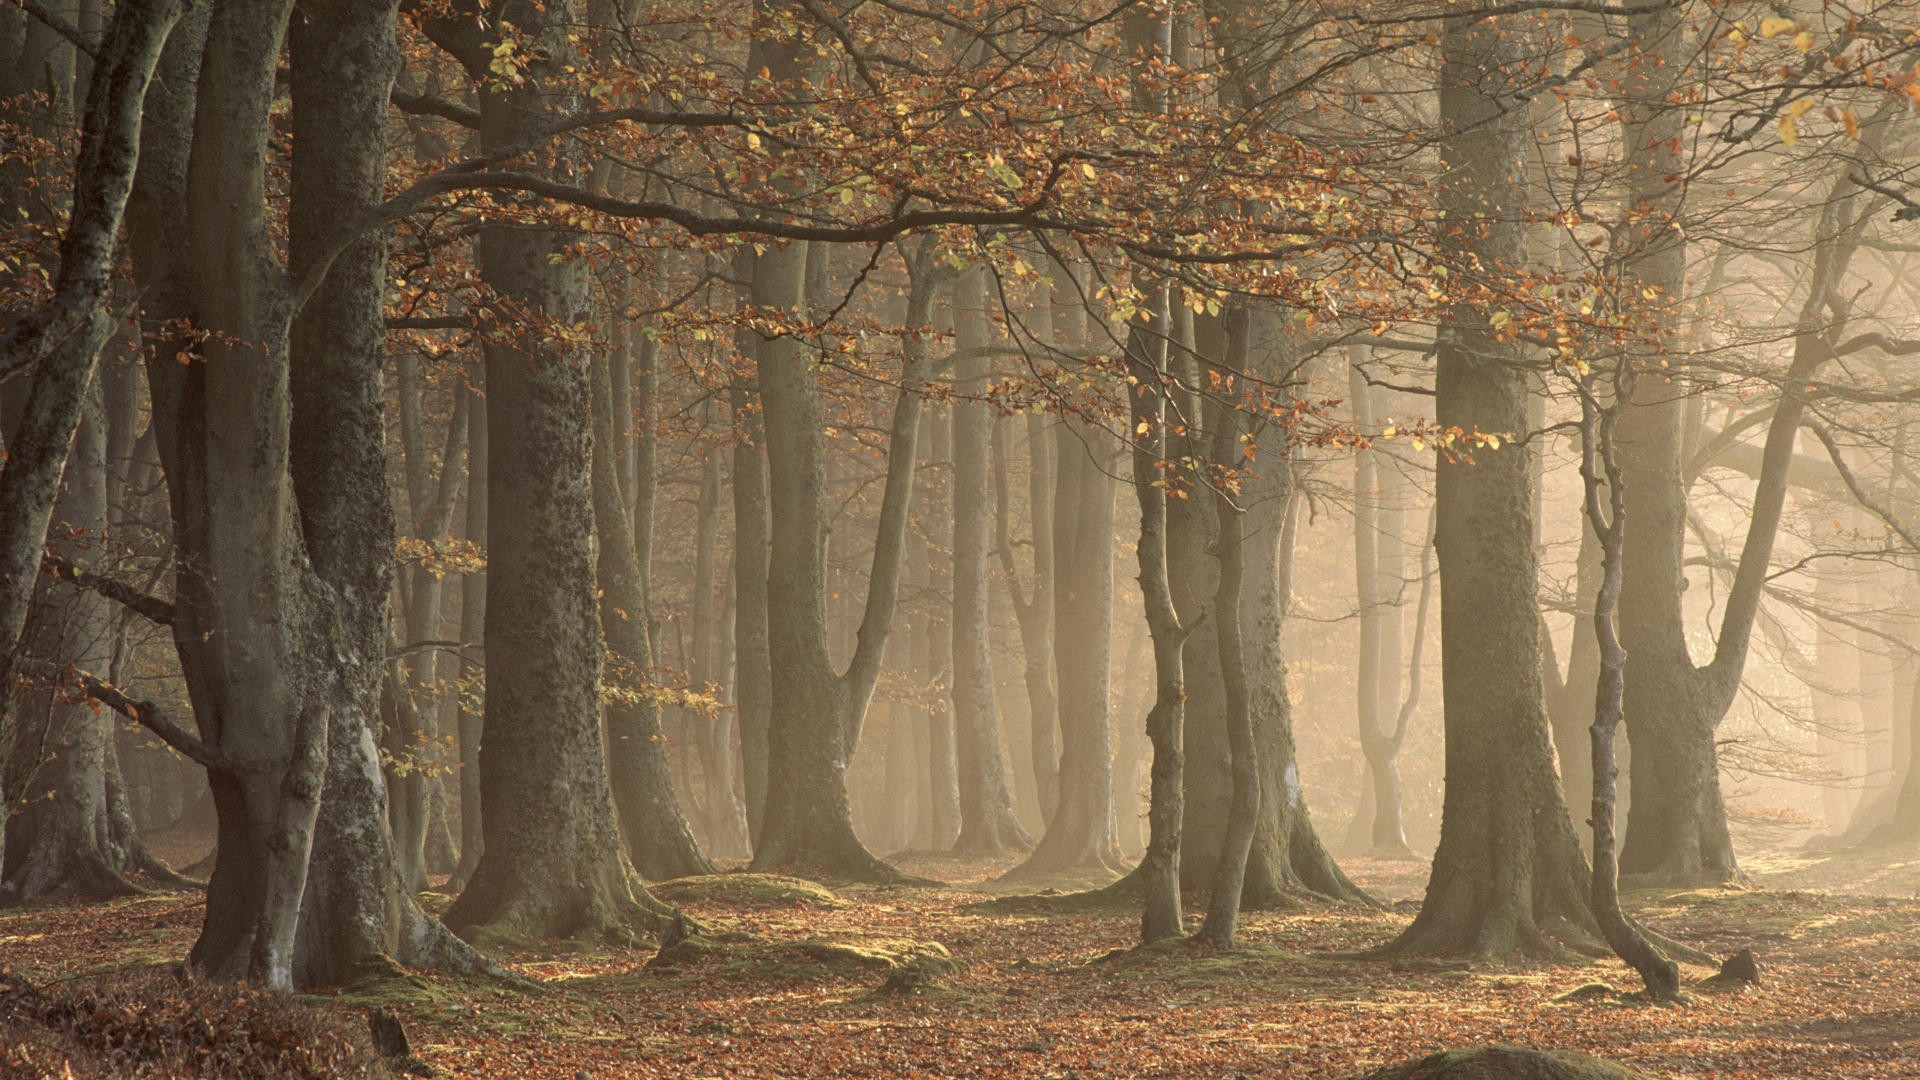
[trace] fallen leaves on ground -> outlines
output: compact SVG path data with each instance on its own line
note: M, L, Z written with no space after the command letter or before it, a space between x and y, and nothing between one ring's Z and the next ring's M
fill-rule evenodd
M668 1077L1340 1077L1442 1049L1494 1042L1579 1051L1665 1077L1914 1077L1920 1065L1920 900L1810 891L1706 890L1632 893L1629 904L1665 933L1721 956L1752 945L1764 966L1763 984L1737 991L1695 992L1680 1006L1653 1006L1617 993L1567 993L1596 982L1631 990L1634 976L1616 961L1476 965L1374 962L1350 954L1391 939L1408 922L1425 864L1361 860L1347 864L1354 877L1397 906L1247 914L1240 947L1225 953L1186 947L1095 963L1134 938L1135 912L991 907L991 862L916 859L907 870L962 882L950 887L835 887L838 903L772 904L723 888L686 889L682 903L707 931L769 942L940 942L959 965L891 979L903 992L882 992L887 966L816 963L802 948L722 953L677 967L649 968L652 952L561 941L502 957L516 970L545 981L542 991L433 976L395 979L317 998L359 1025L367 1008L390 1007L405 1021L416 1054L449 1077ZM193 894L170 894L94 906L54 906L0 913L0 962L34 983L178 960L191 944L203 907ZM1690 984L1712 972L1688 968Z

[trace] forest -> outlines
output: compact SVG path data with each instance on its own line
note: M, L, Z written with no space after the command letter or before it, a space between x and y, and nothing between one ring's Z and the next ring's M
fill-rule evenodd
M1920 1077L1920 274L1920 1L1869 0L0 0L0 1077L1324 1077L1345 1080Z

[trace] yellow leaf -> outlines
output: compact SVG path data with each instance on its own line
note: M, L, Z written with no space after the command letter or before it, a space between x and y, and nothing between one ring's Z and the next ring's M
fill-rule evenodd
M1807 99L1802 99L1789 106L1779 122L1779 133L1783 144L1788 147L1794 146L1798 140L1797 119L1812 108L1813 102Z
M1761 37L1770 39L1795 30L1797 25L1795 20L1789 18L1776 17L1763 19L1760 25Z
M1815 45L1815 36L1809 31L1803 30L1796 34L1792 43L1795 48L1803 54L1811 52Z
M1143 420L1139 422L1136 428L1136 434L1141 435L1147 434L1150 426L1148 422Z

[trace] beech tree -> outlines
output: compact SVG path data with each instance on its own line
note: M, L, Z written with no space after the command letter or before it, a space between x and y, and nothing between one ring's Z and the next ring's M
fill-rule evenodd
M1494 954L1548 951L1550 936L1568 929L1589 934L1595 926L1586 901L1587 866L1571 826L1556 775L1541 682L1532 474L1525 450L1495 433L1525 432L1528 375L1515 346L1500 339L1483 311L1458 303L1437 341L1435 420L1448 429L1495 435L1476 444L1445 447L1436 454L1436 536L1441 602L1441 650L1444 671L1475 674L1444 680L1446 784L1441 834L1424 905L1408 931L1383 951ZM1527 16L1458 16L1447 17L1440 37L1440 207L1463 250L1485 268L1525 266L1525 229L1509 209L1523 205L1525 110L1518 105Z
M658 925L668 911L647 893L619 841L601 731L600 702L603 643L596 592L592 433L592 365L575 355L564 331L588 323L591 313L588 267L569 252L580 236L562 225L502 222L482 229L478 242L479 267L493 289L519 316L518 324L485 346L489 494L485 711L478 758L485 849L445 920L470 938L493 934L542 936L597 932L619 934ZM573 52L568 36L580 15L574 4L536 5L510 1L487 9L489 24L509 23L532 46L518 84L490 88L480 99L478 130L483 151L524 145L540 133L553 115L577 109L580 99L564 70ZM429 25L433 38L477 80L488 82L495 49L471 11ZM583 168L577 156L562 156L553 167L564 178Z

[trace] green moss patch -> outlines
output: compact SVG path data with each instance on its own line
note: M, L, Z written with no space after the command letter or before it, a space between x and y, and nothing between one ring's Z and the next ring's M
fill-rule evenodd
M739 873L691 876L650 884L649 889L659 900L674 904L709 904L719 906L759 908L836 908L844 905L844 901L827 887L806 879L781 875L757 873Z
M817 981L856 979L912 967L928 975L943 976L958 970L960 965L941 943L907 938L859 936L825 937L783 942L769 941L747 934L736 933L710 937L695 934L661 950L648 965L651 969L673 971L696 969L719 976Z

